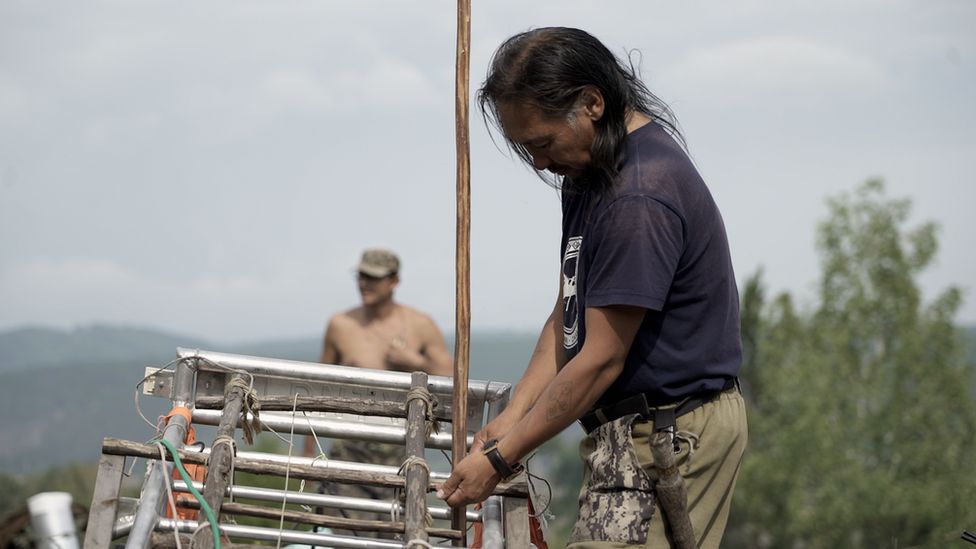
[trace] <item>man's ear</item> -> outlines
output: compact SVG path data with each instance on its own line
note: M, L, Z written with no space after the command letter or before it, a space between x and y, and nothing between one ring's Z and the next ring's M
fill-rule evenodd
M599 89L593 86L589 86L580 92L580 98L579 103L582 110L582 114L594 122L598 121L603 117L605 105L603 96Z

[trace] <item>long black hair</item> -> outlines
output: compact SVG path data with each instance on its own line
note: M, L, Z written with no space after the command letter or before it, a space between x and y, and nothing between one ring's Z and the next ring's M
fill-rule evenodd
M632 63L622 61L597 39L585 31L563 27L546 27L519 33L506 40L492 56L486 79L477 93L478 104L487 125L493 125L504 134L498 115L498 104L509 102L528 104L538 108L544 115L554 118L569 117L578 106L581 92L592 86L601 92L605 106L603 115L596 123L596 135L590 151L592 160L590 170L593 176L584 178L587 188L608 189L618 173L617 159L627 132L626 119L629 112L643 113L666 128L681 145L686 145L671 109L650 91L639 78ZM532 158L524 146L506 139L508 146L524 161L532 167ZM562 180L535 170L545 181L558 188Z

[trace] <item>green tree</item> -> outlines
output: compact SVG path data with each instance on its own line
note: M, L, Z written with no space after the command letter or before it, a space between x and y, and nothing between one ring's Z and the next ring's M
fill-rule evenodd
M911 201L888 199L881 181L876 180L828 201L829 216L818 230L822 269L817 302L807 310L799 310L787 292L768 300L759 273L746 284L743 295L744 387L750 402L750 443L736 495L728 538L728 546L808 548L941 546L948 540L957 539L963 527L976 527L976 398L972 389L976 367L967 357L960 330L953 323L962 298L958 288L948 288L925 305L917 280L937 252L936 225L929 223L906 230Z

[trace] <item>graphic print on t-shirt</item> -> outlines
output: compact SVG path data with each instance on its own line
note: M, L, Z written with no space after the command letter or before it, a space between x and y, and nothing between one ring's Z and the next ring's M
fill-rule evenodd
M578 259L582 242L582 236L576 236L568 238L564 254L562 269L564 314L563 315L563 331L564 339L563 344L565 349L572 349L577 345L579 338L579 322L577 293Z

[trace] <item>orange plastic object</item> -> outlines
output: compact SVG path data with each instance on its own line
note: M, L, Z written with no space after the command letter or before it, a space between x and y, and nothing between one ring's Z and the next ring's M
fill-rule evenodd
M174 499L176 504L178 519L183 520L196 520L199 516L199 510L187 508L185 502L196 502L195 498L191 494L179 493L174 493ZM185 418L188 426L187 433L184 439L184 445L189 445L196 442L195 430L192 424L192 412L184 407L174 407L165 417L167 424L174 415L179 415ZM192 480L200 482L204 481L206 477L206 467L203 465L182 463ZM178 470L174 469L172 475L174 480L183 480ZM172 507L166 504L166 518L172 518Z

